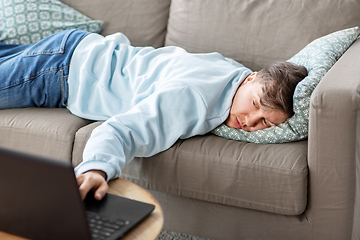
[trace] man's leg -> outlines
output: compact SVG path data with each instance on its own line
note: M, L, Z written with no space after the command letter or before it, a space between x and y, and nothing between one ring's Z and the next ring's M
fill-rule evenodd
M0 109L34 107L65 107L67 98L67 80L69 69L69 65L72 54L77 45L88 33L84 31L76 30L69 30L54 34L46 38L35 44L23 45L11 45L0 43Z

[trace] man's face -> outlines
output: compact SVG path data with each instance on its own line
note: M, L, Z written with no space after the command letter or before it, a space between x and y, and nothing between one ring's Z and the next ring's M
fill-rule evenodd
M256 79L257 73L255 72L246 79L238 89L233 99L231 107L229 116L225 122L228 127L238 129L242 129L249 132L264 129L269 127L278 125L281 123L285 122L289 115L284 112L280 110L272 110L262 109L260 105L260 98L262 95L262 85L259 81L255 81Z

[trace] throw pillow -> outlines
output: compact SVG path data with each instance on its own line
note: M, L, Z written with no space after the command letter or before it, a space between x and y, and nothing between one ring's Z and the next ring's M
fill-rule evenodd
M101 30L103 22L93 20L74 9L64 4L57 0L0 0L0 41L13 44L23 44L34 43L56 32L74 28L99 33Z
M335 32L317 39L310 43L298 53L288 60L288 61L298 65L302 65L306 67L308 71L308 76L301 81L297 86L294 93L294 110L295 114L284 123L267 129L251 132L230 128L223 124L213 130L212 133L230 139L248 142L259 143L281 143L301 140L308 138L308 126L310 99L312 92L326 73L358 37L358 27L347 29Z

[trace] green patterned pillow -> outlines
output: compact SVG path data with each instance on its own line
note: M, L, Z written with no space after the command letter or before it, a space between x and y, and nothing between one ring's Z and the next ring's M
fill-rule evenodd
M212 133L230 139L248 142L259 143L281 143L301 140L308 138L308 125L309 115L310 97L313 91L319 82L326 73L358 37L358 27L356 27L332 33L317 39L310 43L298 53L290 59L288 61L298 65L302 65L306 67L308 71L308 76L297 85L294 94L294 110L295 114L284 123L277 126L252 132L230 128L223 124L213 130Z
M74 28L99 33L102 28L103 22L93 20L70 7L56 0L0 0L0 40L6 43L19 44L23 44L34 43L56 32Z

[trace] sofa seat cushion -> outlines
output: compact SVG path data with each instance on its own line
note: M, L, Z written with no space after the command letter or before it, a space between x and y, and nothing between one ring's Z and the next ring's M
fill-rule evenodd
M90 121L79 118L73 115L66 109L24 108L26 109L16 109L0 110L0 146L3 147L34 154L41 154L42 156L65 161L71 161L75 135L78 129L90 123Z
M148 189L216 203L287 215L299 215L305 210L307 201L307 185L308 179L307 156L307 141L279 144L272 144L262 145L229 140L213 135L206 135L184 140L180 140L168 150L149 158L137 158L124 168L122 177Z
M177 141L170 149L148 158L136 158L127 165L123 170L121 177L137 184L147 189L221 204L287 215L299 215L306 209L307 199L308 167L307 162L307 141L278 144L258 144L235 141L209 134L204 136L199 136L184 140ZM73 155L73 165L80 164L83 149L93 129L101 124L101 122L95 122L79 129L76 133Z
M262 145L229 140L213 135L206 135L184 140L180 140L168 150L149 158L136 158L124 169L122 177L149 189L181 196L203 200L222 204L288 215L295 215L300 214L305 210L307 199L307 183L308 179L307 158L307 141L279 144L266 144ZM73 156L75 166L80 162L83 148L92 131L100 122L93 123L75 116L65 109L27 108L29 109L12 109L0 111L0 146L27 152L66 161L70 161Z

